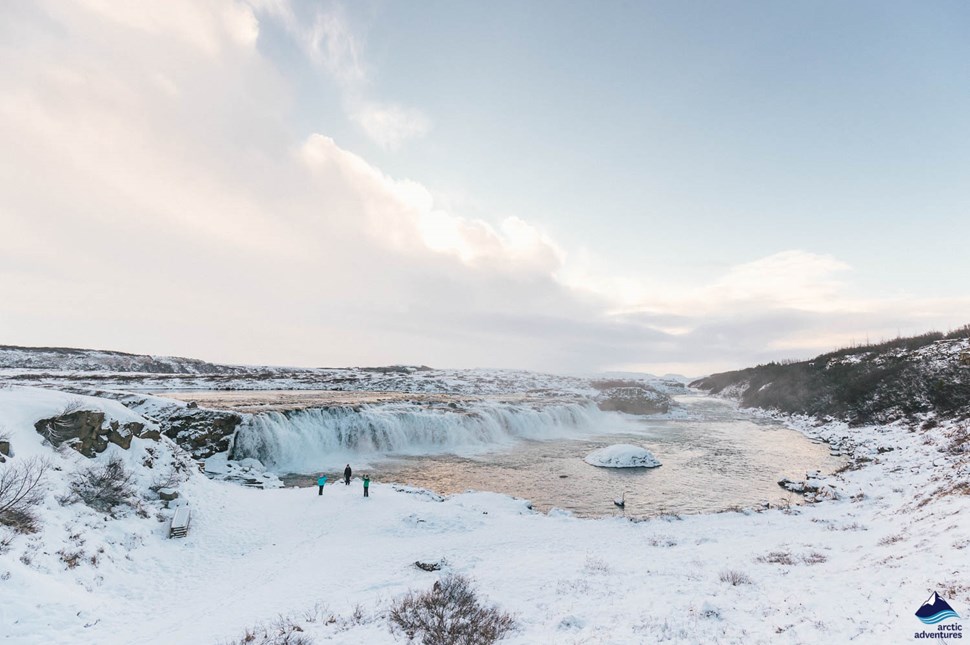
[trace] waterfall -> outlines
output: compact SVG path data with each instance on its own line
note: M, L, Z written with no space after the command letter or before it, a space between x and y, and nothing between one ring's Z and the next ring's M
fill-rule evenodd
M614 416L600 411L593 403L552 404L536 407L503 403L482 402L455 408L411 403L319 408L281 412L258 413L250 417L237 429L230 454L232 459L255 458L277 472L315 472L324 464L333 464L344 459L457 452L477 452L511 445L522 439L539 440L573 436L592 431Z

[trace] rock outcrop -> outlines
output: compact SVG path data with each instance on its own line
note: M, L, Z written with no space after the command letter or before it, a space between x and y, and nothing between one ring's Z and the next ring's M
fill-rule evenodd
M158 494L160 499L166 501L172 501L179 498L179 493L177 490L170 488L162 488L158 490Z
M778 485L790 492L803 495L806 502L815 503L826 500L834 499L838 499L839 495L835 488L826 481L818 470L806 473L806 479L802 481L798 481L787 478L784 478L778 481Z
M122 423L116 420L107 421L103 411L81 409L63 413L57 416L36 421L35 430L56 447L66 444L87 457L92 457L106 449L111 442L125 449L129 449L132 438L159 439L158 430L136 421Z
M166 436L172 439L199 460L229 449L232 437L237 427L242 421L242 417L236 413L196 407L180 406L172 406L156 412L155 417Z
M613 387L603 391L598 398L598 405L601 410L623 412L628 414L645 415L663 413L668 412L670 405L670 398L666 395L644 385Z
M243 420L239 413L203 408L191 403L187 404L173 400L146 396L134 393L105 390L79 389L78 393L115 400L136 413L156 423L158 427L144 430L144 438L158 439L162 434L171 439L197 459L204 459L214 454L228 450L236 428Z

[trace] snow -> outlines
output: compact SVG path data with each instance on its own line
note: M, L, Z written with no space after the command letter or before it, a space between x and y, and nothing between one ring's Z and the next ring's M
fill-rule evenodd
M265 466L258 460L252 458L248 458L237 461L227 459L227 454L223 452L214 455L204 460L204 472L211 479L222 481L231 481L251 486L263 488L281 488L283 484L276 474L267 471Z
M91 462L70 450L56 452L43 445L32 423L61 410L75 395L28 388L0 388L0 420L16 453L1 469L35 453L52 459L51 489L40 511L44 528L36 535L12 535L0 526L0 540L11 539L0 555L0 633L5 643L216 643L240 638L247 627L288 615L317 643L395 643L382 612L405 591L428 589L442 572L469 575L482 596L514 614L519 628L505 643L718 643L907 642L924 627L913 615L928 592L938 590L962 617L970 606L970 589L961 566L970 543L970 497L958 487L970 479L970 455L947 449L962 426L944 421L928 431L902 424L854 428L797 417L788 422L809 436L836 445L852 458L850 470L823 479L840 491L838 499L804 507L628 521L622 517L587 519L532 512L527 501L486 492L470 492L445 498L375 479L365 500L360 481L328 488L318 497L316 487L261 490L209 479L190 469L176 489L191 502L192 523L185 539L166 538L172 512L147 493L148 483L179 459L180 450L164 437L159 443L135 439L127 452L113 445L96 461L119 455L136 474L148 518L133 512L111 518L79 504L59 504L72 472ZM133 413L113 402L82 399L114 418L131 419ZM414 566L415 560L446 563L441 572L427 573ZM721 580L733 570L751 581L734 586ZM81 553L76 567L69 568L64 556ZM154 466L145 466L151 449Z
M615 444L597 450L587 455L584 460L593 466L615 468L650 468L660 466L661 462L648 450L638 446L626 444Z

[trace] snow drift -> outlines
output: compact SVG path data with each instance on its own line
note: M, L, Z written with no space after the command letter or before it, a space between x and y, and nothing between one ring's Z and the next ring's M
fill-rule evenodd
M270 412L252 416L237 429L230 455L232 459L254 458L280 472L315 472L325 465L338 465L349 455L357 457L479 451L511 444L519 440L539 440L559 438L577 432L609 427L624 421L599 410L593 403L572 403L532 407L503 403L483 403L457 409L446 406L431 406L405 403L368 406L319 408L288 412Z
M633 445L623 444L616 444L595 451L586 456L584 461L592 466L618 468L634 468L638 467L649 468L660 466L661 462L647 449Z

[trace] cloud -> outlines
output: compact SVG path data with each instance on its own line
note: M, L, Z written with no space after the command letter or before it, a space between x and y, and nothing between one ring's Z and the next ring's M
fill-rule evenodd
M354 30L342 5L333 3L317 7L309 18L298 16L292 5L279 0L274 2L257 2L257 7L261 14L279 22L294 38L312 62L335 82L343 96L344 111L349 119L358 126L365 135L384 150L396 151L407 141L424 137L433 128L430 118L419 109L373 98L373 73L365 61L365 47L359 35Z
M384 149L393 151L399 149L404 142L411 139L422 137L428 133L431 127L430 120L421 112L412 108L406 108L393 104L384 104L368 103L350 113L351 117L363 130L367 136Z
M754 261L732 267L727 274L716 280L704 293L705 300L718 302L769 303L773 306L812 310L827 310L833 307L833 297L839 293L844 285L834 276L851 269L849 265L830 256L816 254L800 250L788 250Z
M317 134L311 136L302 147L301 156L307 168L328 191L332 191L335 177L341 188L350 190L358 202L354 209L361 213L357 221L373 240L402 254L419 255L431 252L459 260L465 266L484 271L522 276L529 273L539 274L548 279L565 263L565 253L540 229L518 218L505 218L497 228L484 220L461 217L437 207L431 192L417 181L398 180L388 176L359 156L341 148L329 137Z
M59 10L79 19L94 19L116 24L134 33L173 38L210 56L216 56L232 45L252 46L258 37L258 22L250 6L241 2L226 2L213 7L187 0L175 0L165 3L119 3L106 0L80 0L74 4L86 14L74 12L68 7L63 7Z
M362 46L349 27L345 17L338 5L329 10L319 10L314 19L312 27L304 36L307 49L313 61L324 68L335 80L347 86L356 87L367 81L367 75L362 59Z
M463 367L484 365L572 371L605 368L677 369L693 374L829 349L827 344L964 323L970 316L968 299L860 299L851 297L852 270L841 260L803 250L785 250L722 270L698 284L675 284L672 276L635 276L599 271L594 250L570 250L525 217L467 216L459 204L441 202L419 181L390 175L324 133L293 133L288 123L295 91L259 49L260 20L287 21L291 6L281 2L166 3L137 12L113 3L48 1L28 7L13 2L0 6L0 24L17 37L0 42L0 300L0 336L7 343L98 347L186 355L222 361L309 365L413 363ZM367 83L360 47L350 42L330 45L341 31L324 25L317 47L348 84Z

